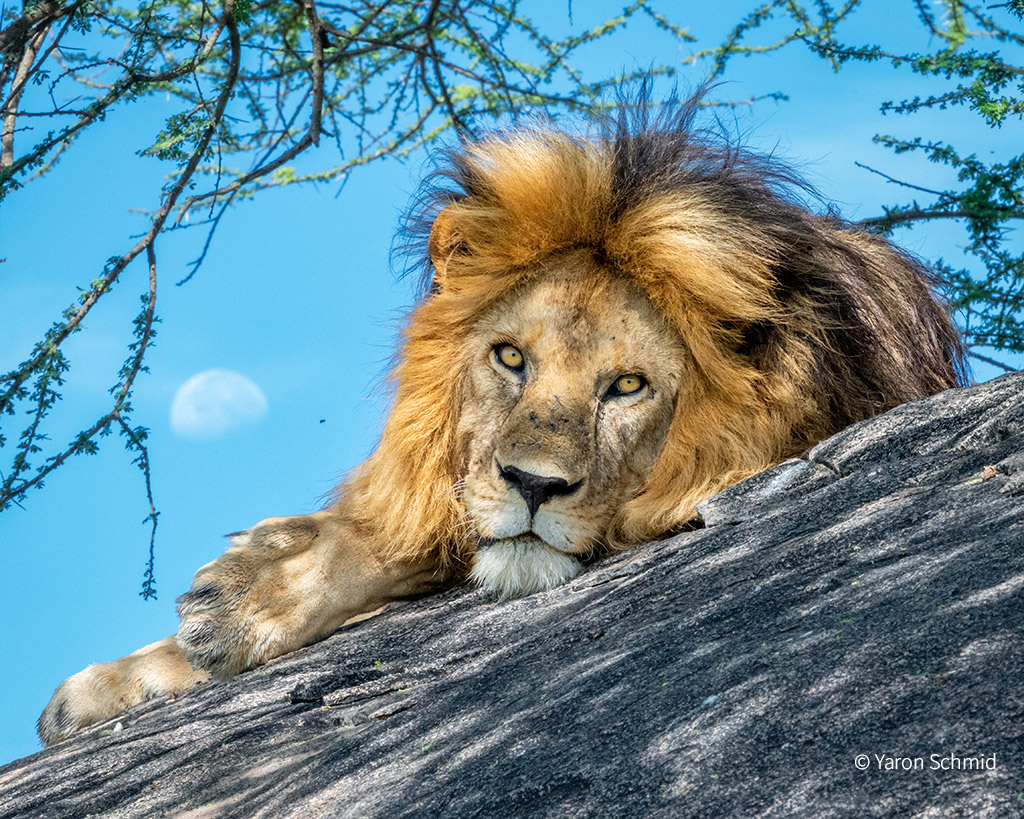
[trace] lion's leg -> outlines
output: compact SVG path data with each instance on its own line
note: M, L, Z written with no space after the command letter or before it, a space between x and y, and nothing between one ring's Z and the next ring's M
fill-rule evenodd
M173 636L147 646L127 656L112 662L92 665L64 681L58 688L38 720L37 729L40 738L46 746L62 741L83 728L109 718L142 701L170 696L210 679L208 673L191 667Z
M432 559L400 563L386 561L372 540L333 510L305 516L266 519L250 530L233 535L230 550L196 572L191 590L178 599L178 611L181 618L178 641L192 665L209 671L217 679L227 678L305 645L332 632L354 616L375 610L390 601L425 594L445 585Z
M57 690L38 721L38 731L44 745L50 745L142 701L172 695L214 677L224 679L321 638L354 617L372 611L393 600L422 595L449 585L431 558L399 563L384 560L372 541L332 511L306 516L268 519L247 531L233 535L230 550L196 572L191 590L179 598L180 633L111 663L93 665L69 678Z

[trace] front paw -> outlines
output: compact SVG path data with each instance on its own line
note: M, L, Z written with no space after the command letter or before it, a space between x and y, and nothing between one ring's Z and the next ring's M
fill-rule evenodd
M110 668L114 663L91 665L64 681L57 689L37 721L37 733L44 746L49 746L67 739L84 728L114 716L132 705L142 701L142 696L134 696L121 677Z
M289 597L289 559L306 549L317 532L309 518L269 519L248 531L231 535L232 546L226 553L196 572L191 590L179 597L177 603L180 624L177 641L192 666L209 671L215 679L227 679L304 644L295 640L290 621L296 614L297 602Z
M174 695L208 679L208 675L189 666L172 637L145 647L128 656L111 662L92 665L66 680L59 686L37 721L37 733L46 747L63 741L84 728L115 716L126 709L143 701Z
M227 679L255 665L261 642L253 625L252 595L248 592L254 581L254 569L250 555L232 551L196 573L191 590L177 598L177 610L180 620L177 641L191 665L208 671L216 679Z

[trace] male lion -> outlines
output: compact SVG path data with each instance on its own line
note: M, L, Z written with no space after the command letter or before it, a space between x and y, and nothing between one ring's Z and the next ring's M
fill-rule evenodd
M179 633L117 661L91 666L62 683L39 719L38 732L47 746L145 699L168 696L210 678L228 678L331 633L351 618L397 599L418 596L469 577L505 598L548 589L578 574L582 558L641 543L690 523L699 501L857 421L894 406L959 384L964 354L949 315L932 295L930 277L918 262L883 239L800 205L801 182L777 164L693 128L693 101L656 117L640 106L583 135L547 127L515 130L465 142L447 155L421 200L410 236L427 264L427 286L402 335L393 410L375 453L342 484L331 507L311 515L269 519L233 536L227 552L197 572L191 589L178 600Z

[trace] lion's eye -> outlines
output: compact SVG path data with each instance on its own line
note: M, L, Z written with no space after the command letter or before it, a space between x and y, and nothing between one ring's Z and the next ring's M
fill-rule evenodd
M646 381L642 376L635 374L625 374L617 378L608 391L608 396L611 397L632 395L637 393L646 385Z
M500 344L495 347L495 355L499 362L511 370L519 371L523 370L524 360L522 352L517 348L510 344Z

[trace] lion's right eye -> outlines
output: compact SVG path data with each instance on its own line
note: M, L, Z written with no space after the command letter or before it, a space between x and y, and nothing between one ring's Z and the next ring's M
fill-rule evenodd
M495 346L494 350L495 356L500 363L507 368L518 372L522 372L524 365L524 358L522 352L517 348L510 344L500 344Z
M618 377L609 388L606 394L606 398L628 397L639 393L647 384L646 379L642 376L630 373Z

